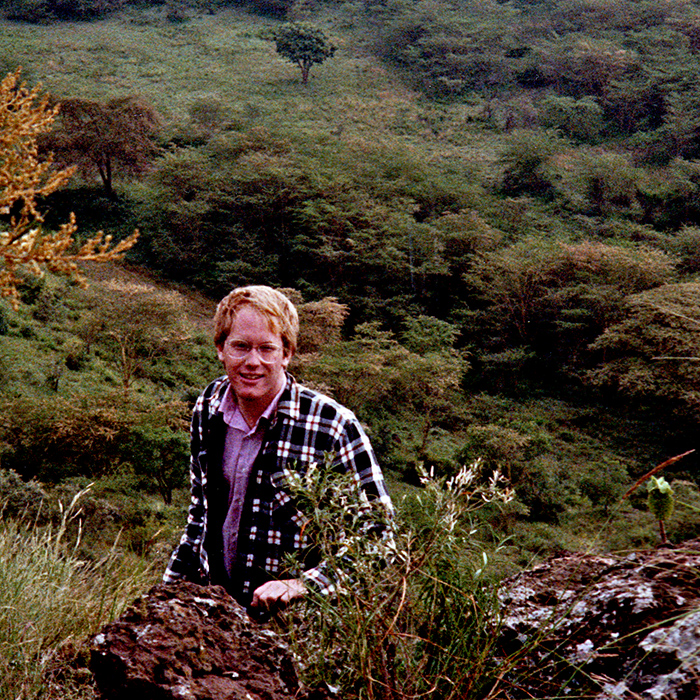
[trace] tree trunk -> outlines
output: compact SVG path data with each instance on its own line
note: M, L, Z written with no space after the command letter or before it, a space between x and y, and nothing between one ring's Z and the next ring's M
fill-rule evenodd
M305 86L308 82L308 79L311 66L310 62L306 60L301 60L300 65L302 76L302 82Z
M103 185L105 193L109 199L115 200L116 196L112 184L112 176L111 159L108 154L103 154L101 158L97 164L99 172Z

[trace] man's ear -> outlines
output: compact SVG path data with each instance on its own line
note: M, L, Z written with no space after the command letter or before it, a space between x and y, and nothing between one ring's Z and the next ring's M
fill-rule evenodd
M292 358L293 354L289 349L285 348L282 363L283 368L286 370Z
M224 360L224 356L223 345L217 345L216 347L218 359L223 362Z

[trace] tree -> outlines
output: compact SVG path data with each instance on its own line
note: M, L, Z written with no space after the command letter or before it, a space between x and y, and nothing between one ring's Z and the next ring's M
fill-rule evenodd
M550 242L528 237L509 247L477 254L465 279L488 306L476 314L484 322L481 328L489 333L494 345L502 350L511 345L538 347L547 355L560 353L571 360L602 331L621 317L624 297L664 284L674 277L674 260L661 251L643 246L625 247L585 241L573 244Z
M626 300L625 318L608 328L592 345L593 351L599 354L600 364L588 374L588 380L597 386L614 390L636 405L653 405L663 407L675 422L684 417L694 427L700 414L700 282L686 282L678 284L668 284L629 296Z
M517 129L508 135L505 149L500 158L503 168L502 189L505 194L520 195L525 193L543 197L552 196L554 176L552 164L554 156L568 150L568 143L552 130Z
M121 376L123 388L128 391L137 375L159 354L176 355L177 350L189 336L183 322L182 307L183 299L177 292L161 291L149 285L114 281L105 284L105 303L99 305L97 316L112 347Z
M281 56L298 65L301 71L303 84L307 84L311 65L320 64L334 55L336 48L329 40L321 29L308 23L286 23L273 32L273 38L276 43L276 50Z
M54 153L56 160L65 166L75 166L84 177L88 178L97 173L101 179L106 195L114 199L113 178L116 170L127 176L137 176L145 172L158 152L154 139L161 125L161 117L154 107L140 96L127 96L113 99L104 104L97 101L74 98L63 101L59 107L57 124L53 130L43 141L44 147Z
M187 473L189 409L185 403L177 401L154 405L153 400L144 400L133 394L112 393L80 399L55 396L48 398L13 398L0 400L0 471L10 469L21 475L23 479L37 478L43 483L57 483L74 476L98 477L118 474L124 476L133 472L135 484L146 490L159 492L167 504L172 496L172 489L182 485ZM4 494L0 478L0 498Z
M50 156L40 157L37 140L50 129L58 111L58 107L51 107L46 98L40 99L38 89L29 89L23 84L19 84L19 70L4 77L0 85L0 296L9 298L11 304L17 308L19 298L18 289L26 275L42 276L44 269L72 276L84 285L84 279L79 273L76 262L82 260L108 261L117 259L136 242L137 232L111 248L111 237L101 233L85 242L76 252L70 252L74 242L73 236L77 229L74 216L56 232L48 234L41 230L43 218L37 207L37 199L57 190L72 176L73 169L55 170Z
M567 137L581 141L595 141L603 128L603 110L594 98L587 97L577 100L571 97L558 95L548 95L541 101L541 120L546 127L553 128L560 128Z
M436 463L450 460L452 455L446 455L442 442L443 430L450 431L463 420L459 402L455 400L462 378L468 367L467 360L452 346L458 332L451 324L428 316L406 320L405 345L398 342L389 331L383 331L377 321L358 325L354 337L348 341L334 340L314 352L298 355L294 369L305 382L309 378L318 386L346 405L367 423L374 447L383 463L395 469L410 469L420 462ZM327 313L334 315L338 312L331 300L326 299Z

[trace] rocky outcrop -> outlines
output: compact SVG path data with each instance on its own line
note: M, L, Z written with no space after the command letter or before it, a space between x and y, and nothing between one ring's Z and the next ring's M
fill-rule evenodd
M700 540L679 547L633 552L625 556L608 556L574 553L552 558L536 568L506 580L499 594L504 605L498 648L502 660L510 658L514 667L504 678L503 688L509 698L589 697L598 700L695 700L700 697Z
M679 547L633 552L623 556L570 553L549 559L541 565L504 581L500 591L502 606L500 624L493 649L499 680L488 696L504 700L565 698L586 698L590 700L700 700L700 540ZM267 626L256 623L220 588L181 583L173 586L157 586L140 598L118 621L105 627L93 640L90 660L95 682L104 700L323 700L329 694L300 688L290 651L280 636Z
M245 611L220 586L205 587L184 582L174 585L158 585L145 594L115 622L105 627L92 641L90 665L97 688L105 700L288 700L312 697L300 689L289 648L275 632L250 620ZM313 697L319 699L323 696L316 692Z

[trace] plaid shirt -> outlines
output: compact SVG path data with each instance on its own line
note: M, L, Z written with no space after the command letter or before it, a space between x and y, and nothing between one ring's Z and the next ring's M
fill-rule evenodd
M392 505L379 467L368 438L353 413L328 397L299 385L288 374L286 387L280 397L276 414L265 432L262 446L251 471L239 528L238 549L231 580L224 569L222 528L228 505L228 484L223 476L222 461L226 428L220 405L230 381L225 377L214 380L198 399L193 414L191 434L191 500L185 532L171 558L163 578L167 584L181 578L205 584L210 583L225 585L231 594L244 605L248 605L256 588L271 579L299 578L299 572L286 571L286 554L302 553L305 569L301 575L305 583L318 586L323 592L331 592L332 585L302 530L304 519L285 490L284 468L324 461L324 454L333 453L335 465L355 475L370 499L377 498L392 513Z

